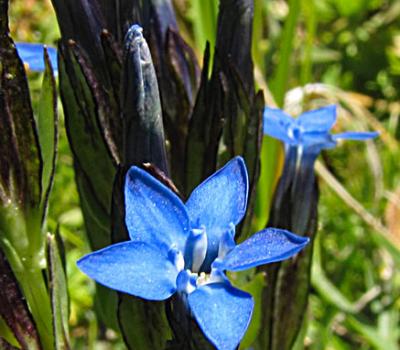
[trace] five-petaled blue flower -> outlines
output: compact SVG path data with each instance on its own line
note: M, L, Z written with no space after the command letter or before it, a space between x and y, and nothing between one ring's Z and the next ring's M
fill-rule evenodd
M330 134L330 130L336 122L336 105L331 105L322 108L305 112L295 119L281 110L273 108L265 107L263 116L264 128L264 134L279 139L289 146L296 146L303 149L307 149L308 151L318 153L323 149L332 148L336 146L337 140L341 139L358 140L366 140L378 136L378 132L347 132L336 134Z
M31 71L41 72L45 70L44 55L44 45L36 43L17 43L15 44L18 54L21 59L27 66ZM57 74L58 72L57 51L55 48L46 46L46 47L50 60L54 73Z
M219 349L231 350L236 348L244 334L251 319L254 303L251 295L232 286L225 275L225 271L238 271L264 264L284 260L299 252L308 242L309 238L297 236L285 230L269 228L255 234L241 244L234 245L235 226L242 220L246 210L248 191L248 179L247 170L242 158L236 157L198 186L184 204L176 194L142 169L132 166L126 175L125 190L126 222L131 240L113 245L90 254L78 261L78 265L81 270L96 281L110 288L149 300L164 300L176 293L183 295L187 301L188 310L194 317L207 338Z

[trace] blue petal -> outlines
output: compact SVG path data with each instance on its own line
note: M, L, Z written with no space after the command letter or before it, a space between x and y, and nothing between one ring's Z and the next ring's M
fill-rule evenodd
M164 244L168 247L174 245L183 253L189 230L189 218L185 207L181 200L168 188L145 171L137 167L131 167L126 176L125 185L125 220L131 240L140 241L157 244Z
M300 115L296 121L299 126L303 132L328 132L332 128L336 121L336 105L331 105L318 109L309 111L304 113Z
M45 65L43 56L44 54L44 45L40 44L22 43L15 43L18 54L23 62L28 65L29 69L33 71L41 72L45 70ZM58 71L57 53L56 49L51 47L47 47L47 49L54 72Z
M196 188L192 193L186 204L191 222L193 227L197 227L204 226L207 234L208 242L208 247L205 262L205 269L208 270L212 261L216 258L221 237L225 232L231 228L231 224L235 225L239 223L245 214L247 204L248 188L248 179L247 170L244 162L241 157L235 157L222 168L207 179Z
M309 243L309 237L300 237L286 230L273 228L268 228L257 233L242 243L238 245L229 253L225 257L222 261L220 268L232 271L238 271L265 264L284 260L292 256L300 251Z
M345 132L333 135L333 138L336 140L340 139L351 140L366 140L375 138L380 135L379 134L378 132Z
M87 255L77 262L78 267L91 278L95 280L99 283L109 288L149 300L165 300L175 293L176 289L176 280L178 272L172 260L169 258L167 250L163 250L143 242L125 242L116 244Z
M290 116L279 109L265 107L263 114L263 130L264 134L273 137L282 141L290 144L294 141L291 136L291 130L294 123L294 119Z
M211 283L200 287L188 296L189 305L196 320L206 337L216 346L218 350L235 350L245 333L250 322L254 303L251 295L235 288L227 283Z

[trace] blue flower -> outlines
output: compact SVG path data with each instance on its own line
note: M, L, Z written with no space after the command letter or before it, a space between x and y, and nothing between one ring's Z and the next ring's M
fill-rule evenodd
M79 268L91 278L110 288L149 300L164 300L176 293L180 294L187 303L188 310L194 317L207 338L219 349L235 349L243 336L251 319L254 303L251 295L232 286L224 271L239 271L260 265L284 260L299 252L308 242L308 238L297 236L285 230L269 228L255 234L243 243L236 245L234 241L235 227L242 219L246 211L248 191L248 179L247 170L242 158L236 157L207 179L194 190L185 204L167 187L138 167L131 167L126 176L125 187L126 224L130 237L130 241L119 243L89 254L78 261Z
M41 72L45 70L45 65L43 56L44 54L44 45L40 44L26 43L15 43L18 54L23 62L27 65L30 70L34 71ZM53 70L55 74L58 72L57 53L57 49L50 47L46 47L49 55Z
M295 119L281 110L267 107L264 109L263 120L264 134L279 139L285 143L285 162L281 177L275 192L273 210L270 217L281 226L286 227L289 222L290 228L300 233L309 233L315 219L318 194L316 188L314 165L319 153L324 149L329 149L335 147L339 139L357 140L366 140L378 136L378 132L346 132L332 135L330 131L336 121L336 105L331 105L322 108L305 112Z
M289 146L296 146L318 153L323 149L332 148L336 146L337 140L341 139L356 140L366 140L378 136L378 132L347 132L336 134L330 134L330 130L336 122L336 105L332 105L322 108L305 112L295 119L281 110L273 108L265 107L263 116L264 128L264 134L279 139Z

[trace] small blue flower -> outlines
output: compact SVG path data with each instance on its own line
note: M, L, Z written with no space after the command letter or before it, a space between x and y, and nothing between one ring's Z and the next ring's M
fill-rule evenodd
M33 71L42 72L45 70L44 55L44 45L40 44L26 43L15 43L18 54L23 62L27 65L29 69ZM46 47L48 52L52 67L56 75L58 71L57 51L54 47Z
M281 110L273 108L265 107L263 116L264 128L264 134L279 139L289 146L295 146L311 150L318 153L323 149L332 148L336 146L337 140L341 139L356 140L365 140L377 137L378 132L347 132L336 134L330 134L330 130L336 122L336 105L331 105L322 108L306 112L295 119Z
M284 260L297 253L307 245L309 238L297 236L285 230L269 228L255 234L243 243L236 245L234 241L235 227L242 219L246 211L248 191L248 177L246 167L241 157L236 157L207 179L194 190L185 204L168 188L139 167L131 167L126 176L125 188L126 223L130 237L130 241L119 243L89 254L78 261L79 268L91 278L110 288L149 300L164 300L178 292L187 302L188 310L194 317L207 338L220 350L231 350L236 348L243 336L251 319L254 303L251 295L232 286L226 276L225 271L239 271L260 265Z

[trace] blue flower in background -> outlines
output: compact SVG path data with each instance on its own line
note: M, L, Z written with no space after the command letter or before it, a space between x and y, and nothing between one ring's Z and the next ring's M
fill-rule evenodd
M234 241L235 227L242 219L246 211L248 190L248 181L247 170L242 158L236 157L198 186L184 204L176 194L142 169L135 167L130 168L126 176L125 189L126 224L130 235L130 241L119 243L89 254L78 261L79 268L90 277L110 288L149 300L164 300L176 293L180 294L187 303L188 310L194 317L207 338L219 349L235 349L244 335L251 318L254 303L251 295L232 286L226 276L225 271L239 271L260 265L284 260L297 253L307 245L309 239L295 235L285 230L269 228L255 234L243 243L236 245Z
M15 43L18 54L23 62L27 65L30 70L34 71L41 72L45 70L44 56L44 45L40 44L26 43ZM57 74L58 70L57 53L57 49L50 47L46 47L54 73Z
M313 221L318 200L318 192L316 188L314 165L319 153L324 149L329 149L335 147L339 139L355 140L368 140L379 135L375 132L346 132L332 135L330 131L336 121L336 105L321 108L303 113L297 118L293 118L281 110L267 107L264 109L263 120L264 134L279 139L285 143L285 162L281 177L275 192L272 217L274 221L284 227L289 223L289 227L301 234L309 233L309 228Z
M302 114L296 119L278 109L266 107L264 110L263 120L264 124L264 134L279 139L289 146L296 146L305 150L307 149L318 154L321 150L335 147L338 140L342 139L355 140L365 140L377 137L378 132L347 132L336 134L331 134L330 130L336 122L336 105L331 105L322 108L306 112Z

